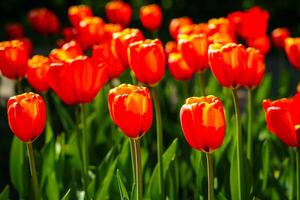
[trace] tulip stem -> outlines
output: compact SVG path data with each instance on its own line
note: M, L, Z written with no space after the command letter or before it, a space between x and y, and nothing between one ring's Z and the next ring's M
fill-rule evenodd
M252 116L253 108L252 110L253 105L252 94L252 89L250 88L247 89L248 97L247 101L248 111L248 125L247 130L248 128L247 143L247 157L250 162L251 164L252 162L252 158L253 150L252 145L253 147L252 136Z
M34 192L35 200L39 200L41 199L40 197L40 193L38 181L36 168L35 164L35 160L33 150L32 143L30 142L28 143L27 144L27 148L29 160L30 170L32 178Z
M142 189L143 191L142 171L141 157L140 140L140 139L138 138L133 140L134 145L135 159L135 167L133 167L135 170L135 179L137 191L137 200L142 200L143 198L143 194Z
M136 157L135 146L134 139L131 139L130 137L130 146L131 156L132 164L133 176L133 180L136 181L135 172L136 174L136 167L135 163Z
M19 78L17 81L17 93L20 94L21 94L23 90L22 89L22 78Z
M199 72L199 76L200 88L200 95L202 96L206 96L205 87L205 85L204 72Z
M159 181L161 199L164 199L164 195L163 172L163 162L162 158L163 150L163 143L162 126L162 122L160 106L159 101L158 93L156 88L154 87L152 87L152 94L154 103L156 118L156 122L157 140L157 153L160 178L160 183Z
M297 190L296 188L297 192L297 200L300 200L300 149L298 146L296 149L296 167L297 185L296 184Z
M80 104L81 117L82 127L82 142L83 140L82 147L82 154L83 162L84 178L84 182L86 195L88 195L88 190L87 192L88 184L88 135L86 125L86 111L85 106L84 104ZM88 196L86 196L87 198L85 199L88 199Z
M214 183L213 166L213 159L211 153L207 152L206 154L207 162L208 181L208 200L214 200Z
M237 130L236 136L237 146L236 144L237 150L237 168L238 186L238 191L239 199L243 199L242 190L242 181L243 169L243 165L242 163L243 159L242 154L243 156L242 138L241 125L240 116L239 101L238 97L237 90L235 87L233 90L232 88L232 93L235 110L235 114L236 132Z

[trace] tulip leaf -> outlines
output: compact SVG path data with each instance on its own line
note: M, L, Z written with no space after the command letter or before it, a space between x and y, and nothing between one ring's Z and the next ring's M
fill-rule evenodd
M117 165L118 159L115 159L115 160L108 170L104 179L100 185L96 193L95 198L97 200L102 200L109 199L109 190L112 179L114 175L114 171L115 171Z
M9 185L8 185L1 191L0 196L0 200L8 200L9 198Z
M268 180L268 176L270 167L270 152L269 141L267 140L265 140L262 147L262 175L262 191L266 190Z
M71 195L71 189L68 189L68 190L65 194L61 199L62 200L69 200Z
M159 170L158 163L157 163L154 169L151 177L150 180L147 191L146 196L152 199L159 199L159 185L157 181L159 180ZM164 153L163 156L163 173L165 179L166 174L172 160L173 161L175 158L178 146L178 138L174 139L172 143Z
M47 199L56 200L58 200L60 195L59 192L59 186L57 180L55 171L53 171L49 174L48 175L46 189Z
M10 173L11 181L15 188L18 192L20 196L20 197L24 197L26 194L27 189L24 187L28 186L27 181L28 179L29 181L28 174L26 173L31 173L27 170L28 168L28 162L25 155L26 155L26 148L24 143L20 141L17 137L14 136L13 138L11 147L10 152L10 161L9 159L10 165Z
M272 76L269 74L265 74L264 78L262 82L258 88L257 89L255 95L255 104L261 106L262 100L263 99L269 98L268 97L270 92L269 92L272 85Z
M127 190L123 182L121 177L120 176L120 172L118 168L117 170L117 174L118 186L120 194L121 199L124 200L129 200L129 198Z

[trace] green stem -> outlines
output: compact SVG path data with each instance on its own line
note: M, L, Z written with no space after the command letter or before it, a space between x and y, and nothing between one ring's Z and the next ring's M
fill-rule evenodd
M247 101L248 111L248 123L247 140L247 157L249 160L251 164L252 162L253 147L252 134L252 116L253 108L252 89L250 88L247 89L248 97Z
M137 200L142 200L143 198L143 189L142 172L141 155L140 143L140 139L136 139L134 140L135 158L135 177L136 181L137 195Z
M242 184L245 184L243 183L242 182L243 166L242 161L243 157L242 156L243 151L242 142L242 138L241 125L240 116L239 101L236 88L232 89L232 94L234 103L235 111L235 118L236 128L237 134L236 132L237 150L237 167L238 185L238 191L239 199L243 199Z
M136 156L135 148L134 139L131 139L130 137L130 144L131 158L132 162L133 178L134 182L136 178L135 176L136 168L135 164Z
M19 78L17 81L17 93L20 94L23 92L22 85L22 78Z
M200 88L200 92L201 96L206 96L205 87L204 70L203 72L199 72L199 76Z
M211 153L207 152L209 153L206 153L207 164L208 180L208 200L214 200L214 183L213 166L213 157L212 159Z
M80 104L81 117L82 131L82 142L83 140L82 147L82 154L83 162L84 174L85 190L87 196L88 194L88 190L87 192L88 184L88 167L89 163L88 158L88 135L86 125L86 111L85 106L84 104ZM88 197L87 198L88 200Z
M164 195L163 170L163 162L162 158L163 152L163 144L162 125L161 111L160 108L159 99L157 89L154 87L152 87L152 94L154 103L156 118L156 122L157 140L157 154L160 178L159 184L160 188L160 191L161 199L164 199L165 195Z
M29 160L31 176L32 176L32 179L34 191L35 200L39 200L41 199L40 197L40 193L38 181L36 168L35 164L35 160L33 150L32 143L30 142L28 143L27 144L27 148Z
M133 85L137 85L138 83L133 71L130 71L131 79L132 79L132 83Z
M49 106L49 101L47 97L47 94L46 93L42 93L43 98L45 102L47 114L46 128L47 132L46 130L45 144L46 143L50 142L53 137L52 123L51 110Z
M296 177L297 183L296 185L297 189L296 187L297 195L297 200L300 200L300 148L298 147L297 146L296 153L296 173L297 179Z
M184 80L186 81L183 81L183 89L184 99L188 98L189 96L189 89L188 80Z

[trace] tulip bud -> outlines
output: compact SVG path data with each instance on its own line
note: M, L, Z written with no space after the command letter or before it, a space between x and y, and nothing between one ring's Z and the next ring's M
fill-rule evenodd
M158 5L154 4L152 4L145 6L141 7L140 12L140 19L142 23L143 26L147 29L153 32L158 30L160 28L162 21L162 11L160 7Z

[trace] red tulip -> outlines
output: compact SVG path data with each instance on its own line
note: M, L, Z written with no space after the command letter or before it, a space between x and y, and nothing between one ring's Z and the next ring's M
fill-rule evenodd
M206 23L200 23L198 24L184 25L179 28L178 34L176 39L178 39L178 36L182 34L186 35L199 34L208 34L208 24Z
M289 99L285 98L277 100L272 102L268 99L263 101L263 107L265 111L265 115L267 124L269 130L274 134L284 143L289 146L295 147L299 147L300 135L299 136L300 112L300 92L293 97L293 98Z
M93 15L92 9L87 5L77 5L69 7L68 12L68 16L71 23L74 27L78 27L80 21L87 17L92 17Z
M216 33L222 34L226 34L232 38L232 41L235 41L234 30L234 29L229 20L225 18L221 17L222 18L214 18L209 20L208 23L208 35L212 35Z
M111 47L111 41L106 41L98 45L95 45L93 46L92 57L95 61L96 62L103 65L107 65L109 79L117 78L126 70L126 66L123 64L121 59L115 55L113 53Z
M224 137L226 128L226 123L223 106L221 100L214 96L211 95L206 97L193 97L187 98L185 103L182 107L180 113L180 120L182 129L185 137L187 141L191 147L201 151L207 152L211 152L216 149L220 147L223 142Z
M179 51L177 49L177 43L174 41L170 41L166 43L165 47L165 51L168 56L170 53L171 53Z
M210 44L215 43L223 44L230 43L234 42L233 38L229 34L223 33L214 33L214 34L208 37L208 40Z
M160 7L156 4L152 4L145 6L141 7L140 12L140 19L142 23L143 26L147 29L153 32L158 30L160 28L162 21L162 11Z
M208 68L209 68L208 61L208 40L206 35L204 34L200 34L184 35L182 34L178 36L178 48L187 64L189 65L197 71L202 71Z
M104 24L103 20L99 17L87 17L82 20L81 20L77 29L80 43L83 48L85 49L99 43L103 40L104 36Z
M28 15L28 19L31 26L38 32L42 34L53 34L58 33L58 32L60 28L60 24L58 19L56 15L50 10L46 8L38 8L30 11Z
M122 84L117 87L112 89L109 91L108 100L110 115L115 124L121 129L126 136L136 139L139 138L149 130L152 124L153 112L151 95L149 90L145 87L126 84Z
M28 62L27 73L26 73L29 84L36 90L40 92L43 92L48 90L49 86L47 80L47 73L49 69L50 61L48 57L45 57L41 55L36 55L29 59Z
M177 80L187 80L192 79L194 72L195 72L193 67L189 66L183 58L182 54L179 52L173 52L168 55L168 65L171 75Z
M275 47L280 48L284 48L285 43L285 39L289 37L290 37L290 32L287 28L281 27L279 28L277 28L272 31L272 36L271 34L272 41L275 46Z
M8 37L8 39L18 39L24 37L24 33L23 26L19 23L9 23L5 25L5 31Z
M139 29L131 29L127 28L120 32L116 33L113 34L112 46L113 52L113 53L121 58L125 66L128 66L128 57L127 50L130 44L144 39L144 37L142 33Z
M131 20L132 12L132 10L129 4L121 1L111 1L106 4L105 9L106 15L110 23L119 24L123 26L123 27L127 27L129 24Z
M270 41L268 36L266 36L268 35L252 39L248 39L247 42L248 46L253 47L260 50L263 54L265 54L269 51L270 47Z
M156 39L154 40L146 40L137 42L130 45L128 50L129 64L130 67L133 72L138 80L143 83L151 85L156 85L163 78L165 71L165 54L163 46L160 40Z
M93 60L85 56L79 56L73 59L68 59L64 62L56 63L51 64L47 75L48 77L48 82L51 88L66 104L71 104L88 103L92 101L103 86L106 82L108 78L106 66L100 66L96 64Z
M41 135L44 129L46 121L46 109L44 101L40 95L31 92L29 93L24 93L10 98L7 103L7 110L8 120L10 128L17 138L24 142L32 142Z
M49 55L50 61L53 63L57 63L64 62L69 59L73 59L81 55L83 55L83 53L79 44L75 41L71 41L69 42L64 44L61 48L55 49L52 50Z
M112 40L113 36L113 34L117 32L121 32L123 29L121 25L119 24L105 24L104 27L104 39L107 40Z
M175 18L171 20L169 27L169 31L171 35L174 40L178 40L177 39L178 32L180 28L181 27L185 25L190 25L194 22L191 21L193 20L188 17L183 17L179 18Z
M285 51L290 63L295 67L295 68L300 69L300 38L287 38L285 41Z
M27 67L28 53L28 48L25 43L19 40L14 40L10 41L0 42L0 68L2 75L10 79L18 79L24 76L26 72Z

